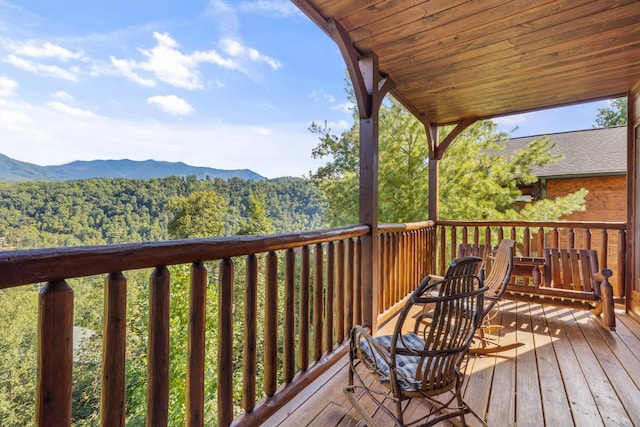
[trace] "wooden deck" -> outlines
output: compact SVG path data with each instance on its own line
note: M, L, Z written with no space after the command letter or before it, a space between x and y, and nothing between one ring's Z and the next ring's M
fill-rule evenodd
M492 323L501 322L505 327L500 338L506 342L517 341L525 345L497 356L471 356L467 362L464 399L477 413L484 416L489 426L581 426L640 426L640 324L627 315L617 313L617 330L611 334L598 326L589 312L509 301L502 304L503 311ZM272 417L265 426L364 426L342 392L347 380L347 361L346 357ZM382 426L391 425L388 419L363 397L362 404L371 409L374 418ZM411 411L425 410L417 402L411 402ZM468 416L467 421L476 426L477 421Z

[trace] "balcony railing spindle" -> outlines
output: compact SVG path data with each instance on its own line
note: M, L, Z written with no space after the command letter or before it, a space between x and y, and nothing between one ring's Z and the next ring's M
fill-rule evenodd
M168 425L169 375L169 337L170 293L170 275L166 266L157 266L152 273L149 282L149 304L148 347L147 352L148 356L147 375L147 426L162 427Z
M295 289L296 257L293 249L288 249L285 253L285 292L284 303L285 307L284 318L284 341L283 372L285 383L290 383L295 375Z
M38 369L35 422L39 426L71 426L72 369L73 357L73 291L63 279L46 283L39 294L38 331Z
M102 369L101 414L100 422L102 427L119 426L124 426L126 413L125 402L125 361L126 339L126 279L121 272L107 274L104 292L104 316L103 339Z
M277 361L278 350L277 346L278 326L278 321L277 317L278 311L278 260L277 255L274 251L270 251L266 257L265 308L264 349L264 391L267 397L271 397L275 393L277 386Z
M190 291L189 312L188 331L185 402L186 406L186 425L190 427L200 427L204 425L204 377L205 343L207 270L202 262L196 262L191 265L190 278Z
M255 406L256 398L257 350L257 314L258 306L257 302L258 270L258 262L256 254L251 254L246 257L245 299L244 303L245 307L244 317L245 327L243 349L244 349L243 360L243 408L246 413L252 412Z
M221 344L217 346L218 370L217 400L218 406L218 424L222 427L226 427L230 425L234 419L233 406L233 302L234 267L233 261L229 258L225 258L220 261L219 272L219 296L218 300L219 304L218 311L218 343Z

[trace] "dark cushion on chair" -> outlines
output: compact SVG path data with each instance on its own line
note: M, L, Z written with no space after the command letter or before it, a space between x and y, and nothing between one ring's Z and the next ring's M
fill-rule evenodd
M420 386L420 381L416 379L416 373L421 356L396 355L396 370L400 386L405 390L414 390ZM375 360L378 369L381 383L388 383L390 370L388 363L383 356L369 346L365 339L360 339L360 346L363 353L372 360ZM424 350L425 342L415 334L411 333L407 333L402 335L397 344L397 348L405 348L419 350ZM388 350L390 348L393 335L376 336L374 339L377 343Z

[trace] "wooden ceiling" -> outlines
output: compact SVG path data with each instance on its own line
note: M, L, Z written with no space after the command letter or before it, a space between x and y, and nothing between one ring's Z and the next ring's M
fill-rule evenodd
M372 52L377 56L381 74L391 78L397 84L392 92L409 110L435 124L454 123L466 118L486 118L623 95L640 79L640 0L426 0L291 0L324 31L331 35L329 20L334 19L345 29L352 44L360 54Z

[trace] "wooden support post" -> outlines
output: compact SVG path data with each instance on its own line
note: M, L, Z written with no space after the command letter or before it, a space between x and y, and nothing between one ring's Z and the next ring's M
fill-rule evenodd
M252 412L255 406L256 398L257 353L257 326L258 318L257 314L258 306L258 298L257 294L258 282L258 273L259 269L256 255L252 254L247 256L246 261L245 296L245 324L244 345L243 388L243 406L246 413Z
M370 233L362 237L362 253L361 262L363 301L357 301L358 304L362 304L363 324L373 331L377 329L377 306L378 270L378 189L377 185L378 169L378 122L376 114L375 118L360 119L360 214L359 223L370 225Z
M233 262L230 258L226 258L220 261L219 268L219 290L218 299L219 303L218 316L218 347L217 351L218 365L218 383L217 387L218 413L218 425L222 427L227 427L233 422L234 416L233 409L234 405L233 396L233 300L234 266Z
M186 407L186 425L190 427L201 427L204 423L204 380L205 358L205 336L206 302L207 270L202 262L196 262L191 267L188 336L187 350L186 385L185 397Z
M39 295L37 359L37 375L35 421L37 426L71 426L72 390L73 338L73 291L64 280L47 283L41 290Z
M263 353L264 378L263 391L269 398L275 394L277 387L278 335L278 261L276 251L272 251L267 254L265 261L265 299L264 355ZM232 347L232 341L230 341L228 346Z
M169 270L164 266L159 266L154 269L149 282L149 313L147 353L148 357L147 372L147 413L146 426L151 427L166 427L168 423L169 385L169 313L170 287Z
M125 361L126 339L126 280L121 271L107 275L104 292L104 314L102 368L102 382L100 420L101 427L124 426L126 413L125 402Z

